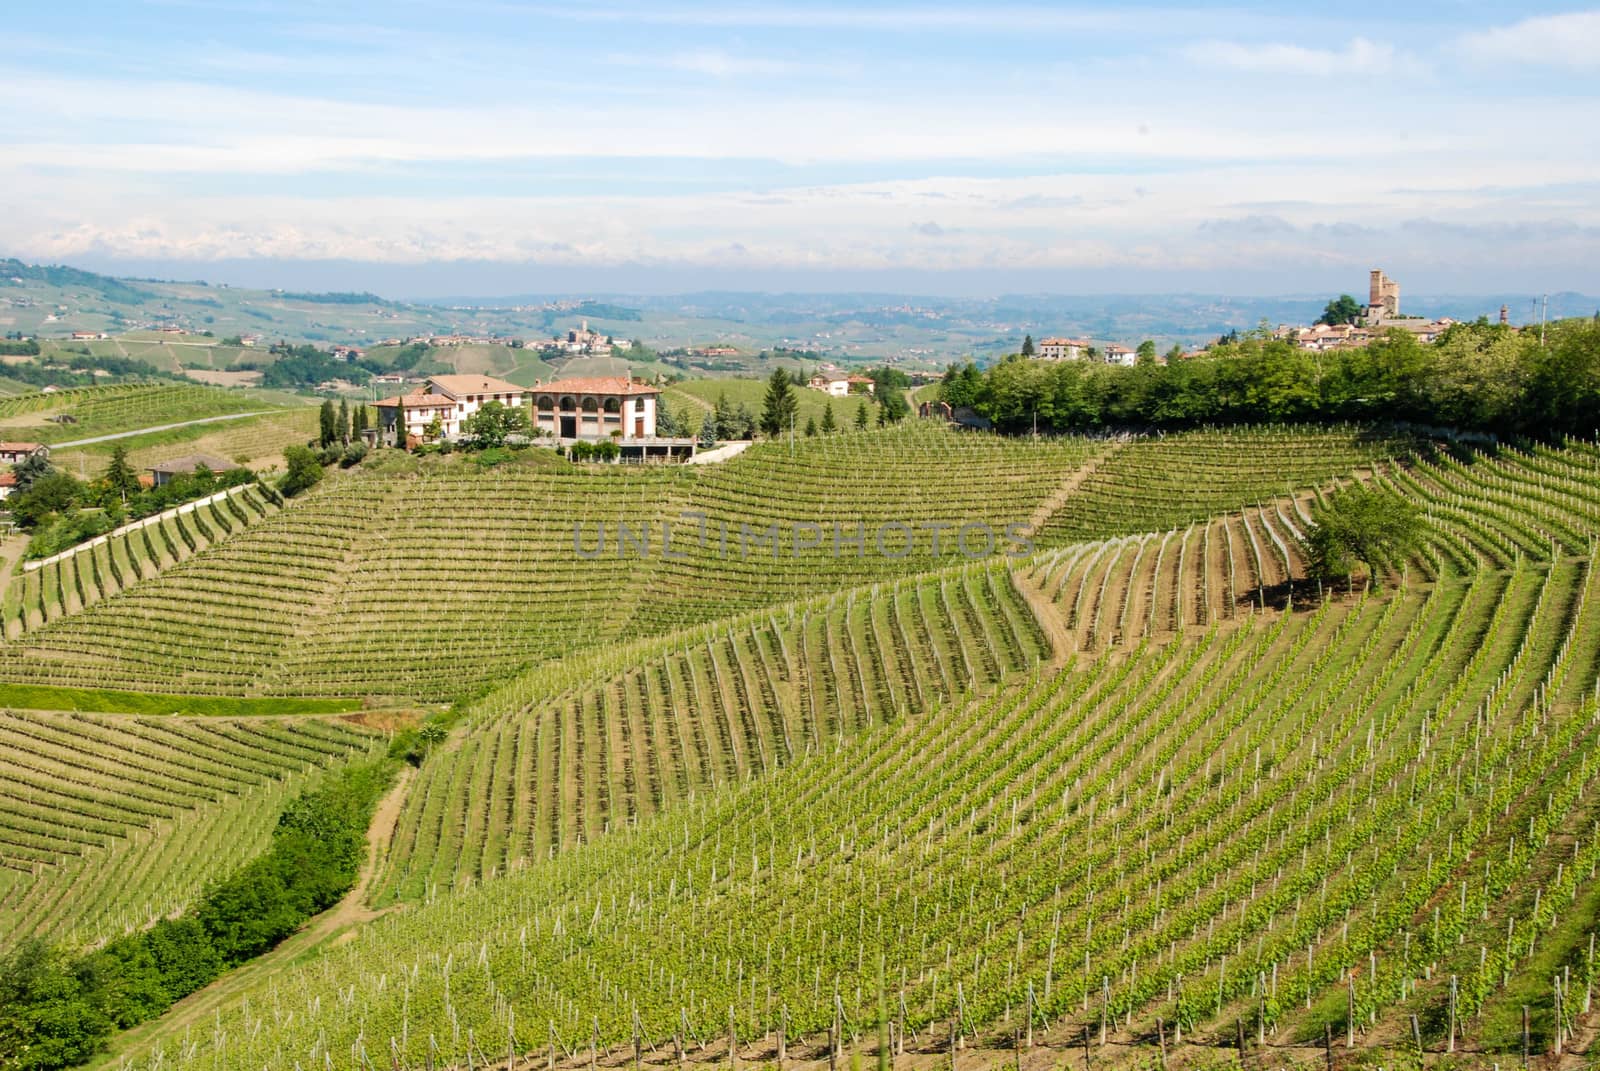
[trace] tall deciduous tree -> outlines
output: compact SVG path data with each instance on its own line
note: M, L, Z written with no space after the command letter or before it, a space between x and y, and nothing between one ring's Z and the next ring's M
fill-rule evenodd
M1348 294L1341 294L1339 297L1328 302L1321 316L1316 322L1320 324L1331 325L1355 324L1361 317L1364 311L1356 298Z
M1395 567L1420 544L1422 536L1422 517L1414 506L1390 492L1353 485L1336 492L1313 510L1312 522L1302 540L1310 574L1314 579L1332 580L1349 578L1357 562L1366 566L1369 576L1376 578L1385 569Z

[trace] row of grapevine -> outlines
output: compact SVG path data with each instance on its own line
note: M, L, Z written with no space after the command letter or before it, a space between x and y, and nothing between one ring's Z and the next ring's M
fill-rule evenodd
M908 1049L941 1052L952 1038L1007 1047L1022 1029L1057 1051L1118 1041L1153 1046L1158 1019L1168 1045L1301 1044L1332 1030L1356 1044L1392 1045L1415 1013L1425 1047L1502 1044L1483 1016L1565 956L1569 1014L1593 978L1580 955L1600 857L1600 714L1595 704L1600 628L1596 558L1568 558L1455 575L1389 595L1324 601L1314 612L1252 616L1049 675L1015 674L1007 686L940 713L861 728L846 742L796 753L768 775L677 793L670 807L480 882L378 920L352 941L230 1000L204 1033L130 1053L129 1067L403 1066L516 1055L528 1067L642 1037L670 1064L673 1043L735 1037L746 1059L771 1058L780 1027L792 1056L821 1058L830 1026L871 1038L885 1016ZM440 766L445 782L487 780L479 804L516 810L520 791L552 788L502 755L507 736ZM590 765L581 786L563 776L554 790L626 792L627 763ZM494 820L437 807L426 813L438 829L474 828ZM627 704L625 680L573 704ZM1533 1035L1543 1045L1554 1031L1549 1007L1534 1010ZM616 736L603 754L640 753L632 737Z
M733 618L629 650L613 661L582 659L586 682L551 695L552 675L544 670L529 676L533 694L511 685L476 705L466 734L426 764L402 815L379 886L380 898L410 898L482 879L667 810L701 793L788 766L801 756L835 748L860 729L935 709L1003 676L1036 663L1046 654L1044 641L1002 565L965 567Z
M163 571L279 510L282 498L262 487L247 484L218 500L190 508L176 509L136 528L114 534L100 543L84 546L40 568L19 573L6 586L0 609L4 639L15 640L25 632L82 610L86 606L112 596Z
M187 903L206 883L260 851L282 805L312 775L330 765L372 753L386 743L381 736L330 720L123 718L75 714L0 712L0 891L0 949L28 935L94 938L134 928Z

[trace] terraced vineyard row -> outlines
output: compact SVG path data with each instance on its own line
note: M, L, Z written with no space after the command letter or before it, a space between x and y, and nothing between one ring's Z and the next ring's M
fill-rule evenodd
M92 940L134 928L189 902L207 883L262 850L284 802L321 769L382 748L385 738L338 722L314 720L146 718L0 712L0 925L0 951L28 935Z
M35 570L21 572L7 584L1 609L4 639L15 640L26 631L70 615L158 574L276 512L283 502L275 493L249 484L218 501L209 502L110 537Z
M44 442L70 440L205 417L272 408L245 394L208 386L172 384L127 384L95 387L38 396L30 395L0 403L0 431ZM66 414L73 418L69 424L19 419L27 415L48 412Z
M953 1036L1007 1048L1022 1031L1058 1051L1111 1041L1152 1044L1158 1018L1170 1045L1290 1045L1350 1031L1356 1044L1398 1045L1416 1013L1426 1046L1513 1049L1496 1009L1570 968L1563 1015L1577 1016L1591 969L1581 908L1599 892L1600 584L1596 559L1564 556L1273 617L1258 615L1051 675L1016 675L1005 688L933 717L896 718L761 777L679 796L670 810L367 927L357 939L247 994L177 1049L135 1055L129 1066L241 1068L467 1061L515 1049L531 1065L643 1036L649 1062L670 1066L673 1037L718 1048L732 1032L747 1059L770 1058L781 1027L792 1055L820 1057L830 1024L870 1038L885 1015L909 1049L941 1052ZM1534 1007L1534 1043L1544 1048L1558 1027L1548 998ZM468 767L494 770L503 760L477 756ZM517 806L517 796L492 795L490 807Z
M1136 439L1108 457L1050 519L1039 534L1040 546L1054 546L1109 537L1187 528L1221 514L1305 488L1320 487L1381 461L1410 458L1418 444L1408 439L1377 434L1357 428L1338 431L1268 427L1203 432Z
M773 772L804 755L842 746L849 733L939 707L1049 655L1043 637L1002 566L984 564L750 614L605 656L579 660L588 681L556 695L550 686L564 677L543 671L480 702L465 737L427 763L406 804L379 887L380 898L417 898L510 870L560 847L593 840L607 830L637 822L722 785Z
M1291 582L1304 578L1305 566L1298 541L1309 521L1304 500L1283 499L1172 531L1081 544L1038 555L1021 573L1018 581L1031 586L1053 605L1080 652L1123 646L1214 623L1268 605L1282 606Z
M1095 447L1087 442L1020 443L920 426L812 440L791 459L786 443L756 446L734 464L703 470L630 469L566 472L509 467L483 472L461 464L424 465L415 473L361 472L330 481L282 512L159 576L0 647L0 679L67 685L99 684L110 677L130 688L212 694L389 695L450 700L539 663L625 636L660 634L751 609L961 562L959 531L946 529L938 556L923 521L984 524L1002 538L1006 524L1023 523ZM861 548L833 549L833 523L864 532ZM776 530L779 544L739 549L740 524L764 535ZM818 526L815 545L793 552L803 524ZM919 544L904 556L898 525L907 525ZM945 477L937 496L921 490L932 470ZM708 536L700 545L690 512L706 517ZM674 528L670 558L661 533L666 523ZM878 552L876 531L888 525L884 552ZM969 550L981 553L980 535L969 532Z
M142 470L169 459L178 453L207 453L258 467L281 467L283 448L313 440L318 434L318 407L302 406L260 416L216 423L193 429L194 437L177 442L173 440L173 433L158 433L159 445L140 445L148 440L135 436L121 441L128 449L128 461L135 469ZM90 473L103 471L115 442L53 452L52 461L60 468L76 473L81 466Z

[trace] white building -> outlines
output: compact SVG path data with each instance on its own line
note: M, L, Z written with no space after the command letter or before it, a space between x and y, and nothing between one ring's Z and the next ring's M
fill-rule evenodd
M1135 350L1116 344L1111 344L1104 349L1104 360L1109 364L1124 366L1134 366L1137 362L1137 355Z
M1076 360L1082 358L1092 343L1086 340L1067 338L1053 338L1042 339L1037 345L1036 354L1039 359L1050 360Z
M534 427L561 439L601 440L611 438L623 443L655 439L659 389L628 376L561 379L532 387Z
M875 382L871 378L836 370L819 372L811 377L809 384L811 389L819 390L833 397L843 398L853 393L875 394Z
M513 409L524 404L525 388L496 378L479 375L448 374L429 377L424 385L410 393L378 401L379 425L386 437L392 438L397 415L404 411L404 425L408 435L421 437L435 418L439 419L442 437L452 439L460 435L466 420L488 402L495 401Z

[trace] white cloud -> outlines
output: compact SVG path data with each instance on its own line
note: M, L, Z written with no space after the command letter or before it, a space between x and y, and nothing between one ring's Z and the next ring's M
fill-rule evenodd
M1600 10L1528 18L1514 24L1463 35L1457 46L1468 55L1486 62L1511 62L1557 65L1575 69L1600 69Z
M1322 77L1354 73L1384 73L1397 69L1401 56L1392 45L1357 37L1342 49L1317 48L1287 43L1244 44L1224 41L1204 42L1185 49L1190 58L1199 64L1218 64L1231 69L1256 73L1302 75Z

